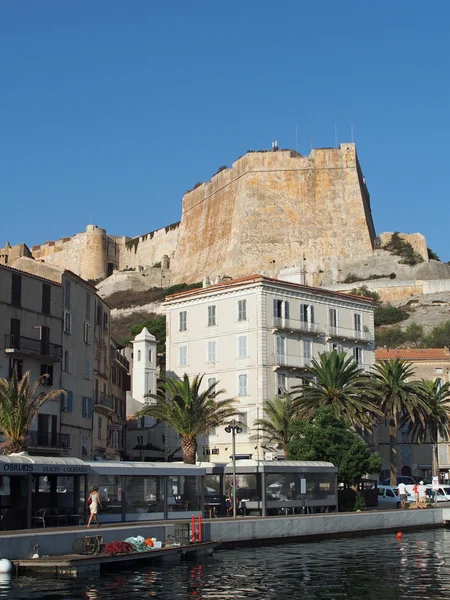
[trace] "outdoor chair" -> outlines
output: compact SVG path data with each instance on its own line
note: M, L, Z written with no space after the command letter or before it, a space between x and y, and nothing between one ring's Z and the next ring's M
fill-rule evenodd
M45 509L39 509L35 511L32 517L34 527L38 523L40 523L44 529L46 526L46 520L45 520L47 509L43 508Z

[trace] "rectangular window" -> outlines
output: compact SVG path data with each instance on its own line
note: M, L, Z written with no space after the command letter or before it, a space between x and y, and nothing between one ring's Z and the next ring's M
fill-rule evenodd
M69 390L68 389L67 394L67 395L64 400L64 406L65 412L67 412L71 413L73 409L73 391Z
M82 417L87 418L91 419L92 418L93 410L93 399L88 397L83 397L82 400Z
M242 412L238 414L236 419L239 423L243 425L244 433L247 431L247 420L248 416L247 412Z
M49 315L51 311L51 286L48 284L43 284L42 293L42 313L45 315Z
M215 384L217 380L216 379L215 377L212 377L208 378L208 389L213 385ZM210 394L210 397L214 397L215 396L215 392L214 392Z
M300 306L300 321L307 323L314 323L314 305L302 304Z
M102 439L102 419L99 415L98 417L97 430L97 439L100 440Z
M278 299L274 299L273 302L273 313L274 317L280 318L284 318L288 319L290 311L289 310L289 302L284 300Z
M208 341L207 344L207 362L216 362L216 341Z
M72 330L71 317L71 313L64 311L64 333L65 333L70 335Z
M244 336L239 336L238 339L238 358L242 359L243 358L247 358L248 356L248 339L246 335Z
M333 328L336 328L337 326L337 310L330 307L328 315L329 317L329 326Z
M40 371L40 376L44 379L42 380L44 386L52 386L53 384L53 365L49 365L41 364Z
M103 328L106 332L108 330L109 326L109 316L107 312L104 312L103 317Z
M357 347L353 348L353 355L356 362L361 366L363 365L363 350L360 348Z
M16 371L17 377L19 381L22 379L23 375L23 359L10 359L9 364L9 378L10 380L13 376L13 372Z
M180 312L179 313L179 331L187 331L187 311L182 311Z
M244 299L238 301L238 321L243 321L247 320L247 303L246 299Z
M86 293L86 311L85 316L86 320L90 320L91 318L91 296L87 291Z
M20 307L21 305L21 298L22 278L19 274L12 273L12 278L11 299L11 303L13 306Z
M21 325L21 320L12 318L10 320L10 345L16 349L20 349Z
M181 346L179 346L179 366L187 366L187 346L185 345Z
M276 351L278 356L285 356L286 354L286 338L282 336L276 336Z
M287 392L287 378L285 374L278 373L277 376L277 392L278 396L284 396Z
M71 307L71 281L68 279L66 279L64 289L64 306L68 311Z
M358 313L355 313L354 316L354 330L358 332L361 332L362 330L362 315Z
M215 326L216 324L216 306L214 305L210 305L212 306L208 306L208 326Z
M86 361L85 359L85 375L84 375L86 379L91 379L91 360L87 359Z
M99 325L101 325L102 319L102 307L100 303L97 303L96 310L96 323Z
M310 359L312 356L312 342L308 340L303 340L303 356L308 359Z
M72 353L68 351L64 351L63 370L66 372L70 373L72 370Z
M238 395L241 396L246 396L248 395L247 382L247 374L243 374L238 376Z
M90 344L90 325L89 323L85 323L84 326L84 341L86 344Z

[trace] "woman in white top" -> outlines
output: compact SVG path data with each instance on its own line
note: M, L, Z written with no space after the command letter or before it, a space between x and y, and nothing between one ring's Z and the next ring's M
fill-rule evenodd
M90 515L89 520L87 526L89 528L93 519L94 519L98 526L100 526L97 515L98 511L98 506L102 507L99 492L99 488L95 487L89 496L88 502L90 511Z

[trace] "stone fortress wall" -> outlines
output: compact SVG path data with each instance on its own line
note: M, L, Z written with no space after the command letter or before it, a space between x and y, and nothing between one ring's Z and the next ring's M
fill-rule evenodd
M181 222L133 238L114 236L94 225L88 225L85 232L32 247L31 254L35 259L70 270L87 280L99 280L113 273L120 289L138 287L166 286L174 283L202 281L206 275L213 281L219 276L237 277L254 273L277 277L285 268L296 268L303 273L303 282L315 286L327 286L340 282L350 273L367 277L375 273L385 276L395 270L400 280L450 279L449 266L438 263L427 276L425 272L429 265L425 238L420 234L402 234L426 260L414 274L398 263L398 259L379 248L387 242L392 234L376 236L371 213L370 198L358 160L355 144L346 143L337 148L313 149L308 157L291 150L249 152L235 161L231 168L220 170L210 179L184 195ZM30 253L25 244L12 247L8 245L0 251L0 262Z

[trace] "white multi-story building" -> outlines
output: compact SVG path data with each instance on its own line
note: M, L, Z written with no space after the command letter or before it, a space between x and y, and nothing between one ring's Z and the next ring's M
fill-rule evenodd
M218 380L218 389L227 390L223 397L234 397L240 414L239 420L247 426L236 438L236 454L263 459L265 452L258 442L251 439L253 422L263 416L263 404L265 400L284 393L312 378L309 368L313 359L323 351L342 350L354 357L364 370L369 370L374 361L374 303L369 299L255 275L171 295L166 299L165 306L167 314L167 376L176 376L204 374L204 386ZM231 455L231 436L221 427L199 442L198 456L200 460L228 461Z

